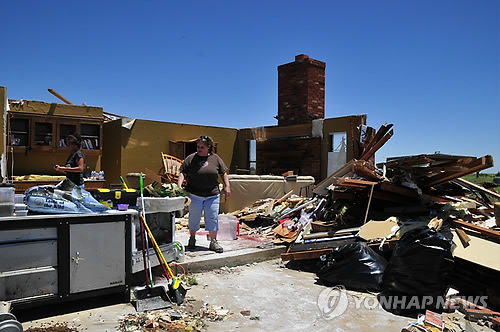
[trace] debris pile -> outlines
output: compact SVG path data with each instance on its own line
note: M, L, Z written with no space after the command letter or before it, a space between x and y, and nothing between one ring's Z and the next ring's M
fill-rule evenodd
M201 331L206 325L207 321L212 322L224 320L233 314L229 310L222 307L214 306L204 303L198 311L190 312L182 308L177 310L169 309L152 311L145 313L130 314L119 321L119 331L125 332L144 331Z
M78 332L78 329L74 328L75 327L70 327L65 323L57 322L59 323L44 323L39 327L31 327L25 330L25 332Z
M500 223L495 216L495 208L499 209L500 194L495 191L491 182L487 188L462 178L494 166L492 157L488 155L482 157L430 154L389 158L386 162L375 165L373 155L393 134L392 125L384 125L377 132L368 127L358 145L361 151L358 159L353 159L316 186L313 191L313 197L296 197L289 193L281 198L257 201L254 205L232 213L245 225L242 229L256 229L276 235L275 243L288 244L288 250L280 256L285 261L304 261L321 259L317 276L325 283L341 284L353 289L382 291L379 295L384 299L399 297L398 305L390 305L385 309L401 313L405 312L412 298L421 304L423 299L432 299L428 305L414 307L418 312L426 309L440 311L445 309L441 300L450 287L457 289L460 296L486 296L488 308L500 308L500 291L498 285L500 278Z

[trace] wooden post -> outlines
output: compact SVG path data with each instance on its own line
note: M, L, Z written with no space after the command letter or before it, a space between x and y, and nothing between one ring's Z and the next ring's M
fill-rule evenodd
M369 198L369 200L367 206L366 212L363 224L365 224L366 223L369 211L369 210L371 203L374 187L375 186L374 183L371 187Z

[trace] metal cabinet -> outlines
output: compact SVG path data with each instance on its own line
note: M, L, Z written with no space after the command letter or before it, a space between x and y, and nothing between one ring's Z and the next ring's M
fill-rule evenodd
M23 307L39 305L43 303L58 302L114 293L122 293L125 301L129 301L129 290L131 270L131 226L132 214L125 212L106 214L52 215L0 218L0 301L11 301L14 307Z

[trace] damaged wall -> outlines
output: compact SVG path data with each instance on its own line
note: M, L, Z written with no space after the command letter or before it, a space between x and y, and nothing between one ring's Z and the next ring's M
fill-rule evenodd
M101 107L88 106L84 105L72 105L26 100L9 100L9 118L14 117L23 117L30 120L30 135L33 135L33 122L54 122L64 124L83 123L102 124L103 110ZM59 148L55 141L51 146L33 147L30 145L23 147L18 146L14 148L12 152L7 153L7 170L10 176L12 167L12 161L14 164L14 175L40 174L49 175L61 175L61 173L54 171L54 164L64 164L69 154L69 150L63 147ZM100 170L101 166L101 156L99 150L90 151L83 149L85 160L86 170L89 172L93 170ZM55 130L52 134L54 138L58 137L59 128L55 125Z
M295 175L306 175L313 176L317 182L321 179L320 165L321 153L321 139L318 137L286 137L284 138L275 138L257 142L257 174L269 174L280 175L285 172L292 170Z
M171 149L171 142L188 141L195 139L202 135L209 135L217 145L217 153L225 162L232 173L236 170L233 161L234 151L238 129L164 122L136 119L130 129L123 128L121 120L116 120L104 125L104 136L105 146L103 152L103 166L106 176L106 180L110 183L120 183L119 175L126 177L127 173L140 172L147 168L154 172L158 172L162 166L161 152L176 155Z
M366 124L366 114L358 115L324 119L323 124L323 133L321 141L321 179L325 178L330 174L327 174L328 166L328 152L332 150L329 134L344 132L347 134L347 156L346 161L352 160L354 158L359 158L361 150L359 146L360 126Z

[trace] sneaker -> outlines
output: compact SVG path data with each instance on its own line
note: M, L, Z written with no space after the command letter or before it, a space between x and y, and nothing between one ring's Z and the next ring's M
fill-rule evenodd
M221 253L223 252L223 248L221 246L218 242L217 240L213 239L210 242L210 244L209 249L216 252L217 253Z
M194 237L190 237L188 243L187 248L190 249L194 249L196 246L196 238Z

